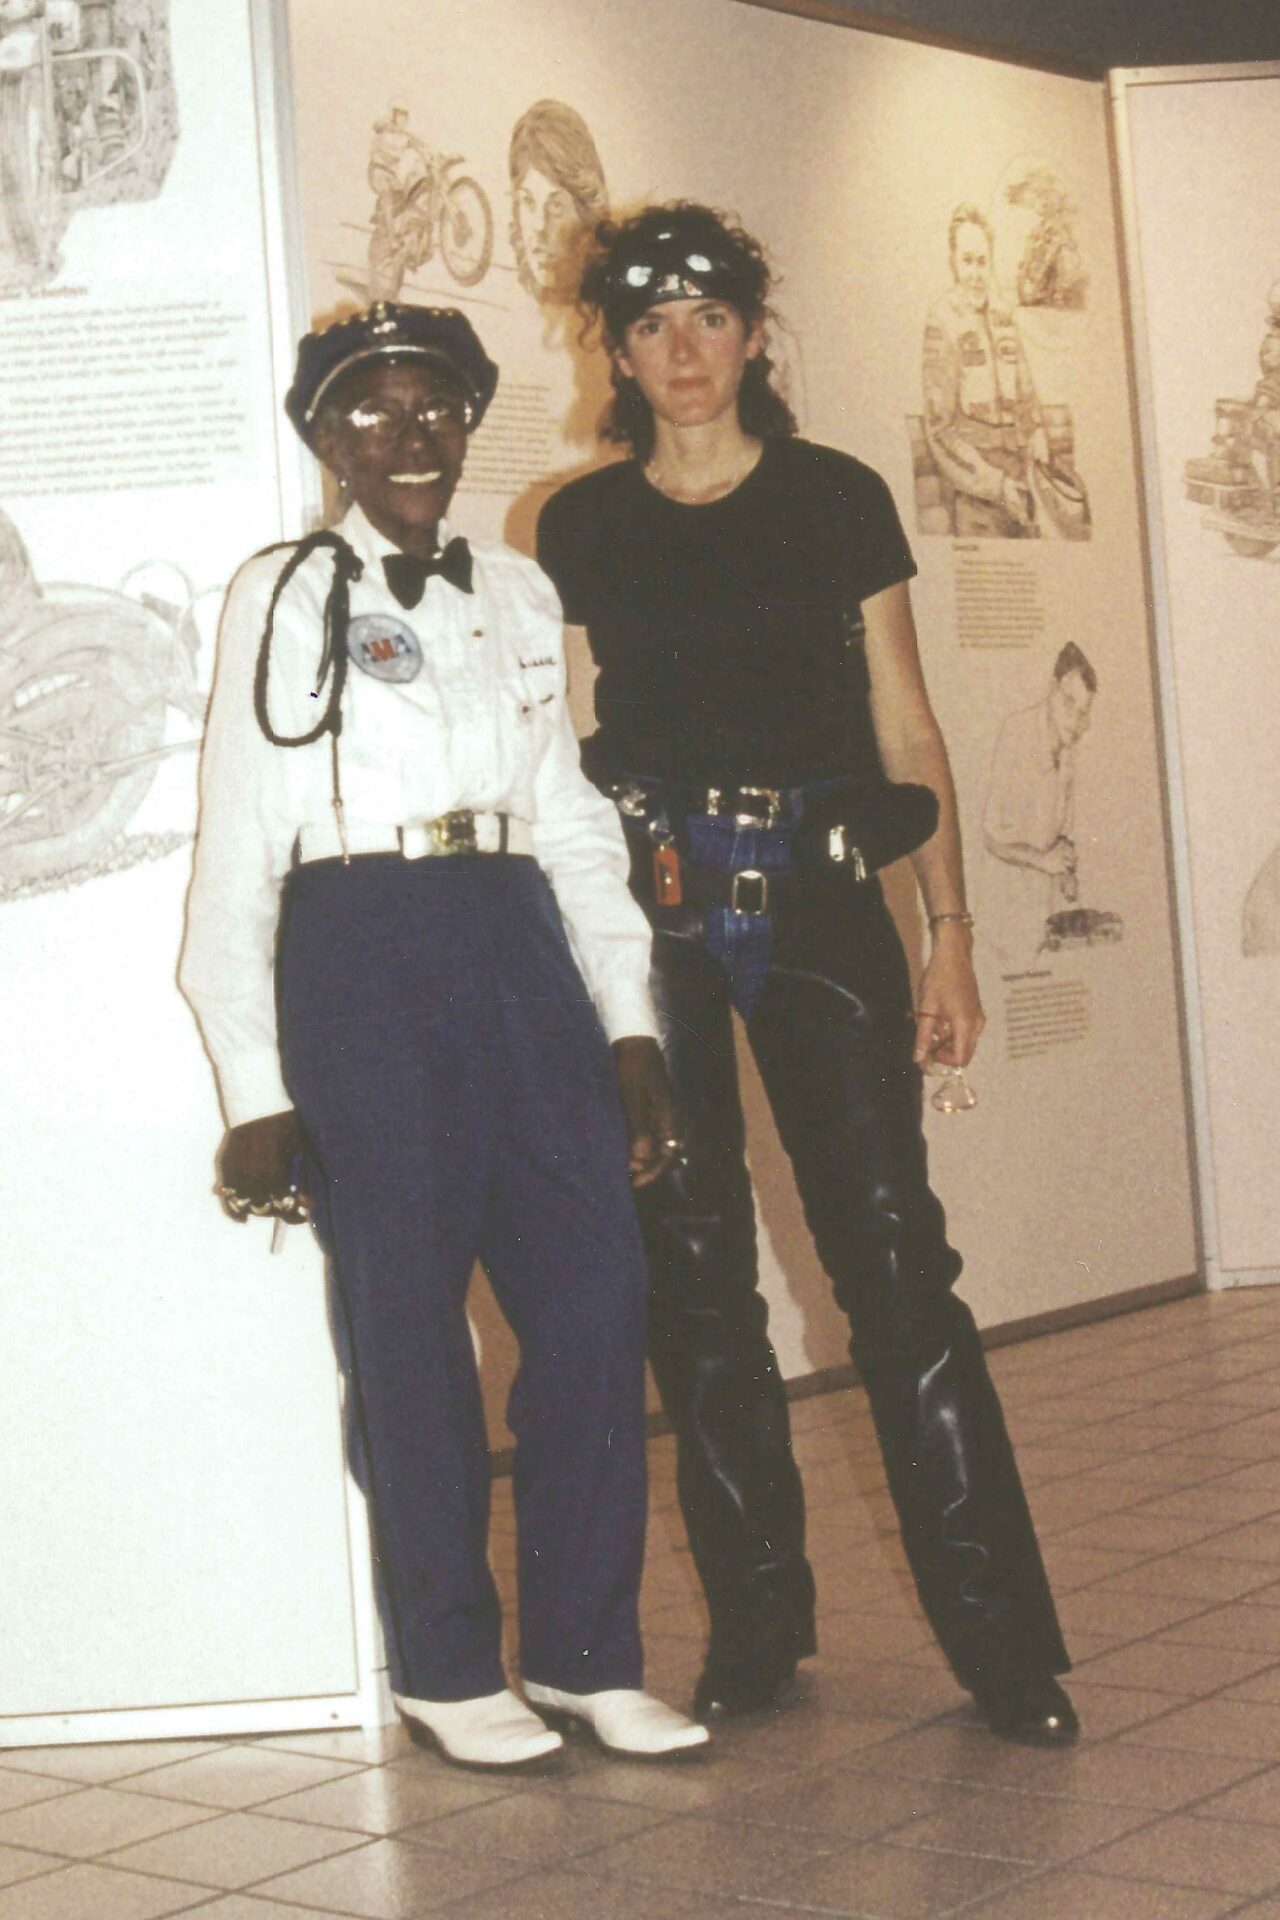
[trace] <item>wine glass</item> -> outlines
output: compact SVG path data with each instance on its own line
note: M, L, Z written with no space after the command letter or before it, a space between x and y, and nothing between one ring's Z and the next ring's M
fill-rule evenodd
M940 1113L949 1114L971 1111L978 1105L977 1096L960 1067L941 1063L934 1059L924 1069L926 1076L940 1080L932 1094L931 1106Z

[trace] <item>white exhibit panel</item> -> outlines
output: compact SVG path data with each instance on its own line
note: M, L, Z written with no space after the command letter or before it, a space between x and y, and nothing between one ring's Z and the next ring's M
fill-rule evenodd
M5 1004L0 1498L6 1563L0 1594L0 1745L318 1723L358 1717L357 1625L337 1390L318 1255L302 1232L273 1257L269 1226L227 1222L212 1192L220 1121L211 1071L175 981L195 816L196 772L220 591L245 555L297 528L300 467L278 432L278 339L289 337L274 157L273 39L267 9L234 0L97 0L0 19L0 955Z
M915 597L928 680L953 753L963 813L989 1028L972 1075L980 1105L968 1116L929 1115L933 1169L967 1267L964 1288L984 1325L1009 1323L1191 1276L1197 1268L1172 927L1106 97L1103 87L722 0L655 0L631 10L579 0L366 1L290 0L303 226L313 314L322 320L378 296L462 307L503 370L497 398L472 447L454 515L461 528L530 548L538 508L557 481L606 457L594 432L608 390L605 357L584 344L568 292L585 225L653 199L694 198L733 210L766 244L781 276L771 346L805 433L860 456L889 479L920 565ZM774 1332L788 1376L840 1362L845 1344L754 1079L748 1075L752 1164ZM1015 397L1019 431L988 501L973 438L986 384ZM922 932L909 888L894 874L890 892L914 955ZM576 701L586 716L589 674L578 660Z
M1280 614L1280 66L1136 71L1113 76L1125 179L1127 241L1133 286L1156 601L1177 812L1208 1266L1215 1284L1280 1278L1280 1184L1277 1180L1272 1105L1280 1078L1280 1038L1274 1013L1280 986L1280 697L1275 680Z

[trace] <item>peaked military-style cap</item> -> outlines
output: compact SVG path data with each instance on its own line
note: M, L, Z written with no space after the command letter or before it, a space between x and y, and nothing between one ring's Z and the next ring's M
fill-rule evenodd
M357 365L380 359L423 360L449 372L471 404L470 431L478 426L497 388L499 368L490 360L468 318L458 309L381 302L303 337L299 344L294 378L284 403L289 419L304 440L310 443L315 420L325 397L336 381Z

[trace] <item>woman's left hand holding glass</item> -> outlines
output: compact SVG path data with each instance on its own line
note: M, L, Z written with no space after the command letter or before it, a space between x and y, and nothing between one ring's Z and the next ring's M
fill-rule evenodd
M933 951L919 984L914 1012L916 1026L915 1063L923 1069L935 1064L944 1068L963 1068L970 1062L986 1022L971 957L969 929L949 925L937 929Z

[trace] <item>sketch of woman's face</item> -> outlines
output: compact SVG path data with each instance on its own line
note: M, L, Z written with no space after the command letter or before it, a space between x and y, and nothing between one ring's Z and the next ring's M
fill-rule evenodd
M530 276L539 289L551 293L561 291L567 267L571 272L573 249L582 224L573 195L535 168L529 168L512 188L513 204L519 241Z

